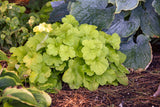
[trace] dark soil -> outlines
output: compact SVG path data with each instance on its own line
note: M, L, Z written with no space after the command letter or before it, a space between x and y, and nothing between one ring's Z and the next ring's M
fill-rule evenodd
M153 46L153 58L152 62L147 70L140 73L131 72L128 76L129 80L129 85L125 86L121 85L117 86L103 86L99 87L96 91L89 91L85 88L81 88L77 90L73 90L69 89L68 85L64 84L63 85L63 89L57 94L50 94L52 98L52 106L50 107L160 107L160 97L153 97L153 95L156 91L158 87L160 84L160 46L159 44Z

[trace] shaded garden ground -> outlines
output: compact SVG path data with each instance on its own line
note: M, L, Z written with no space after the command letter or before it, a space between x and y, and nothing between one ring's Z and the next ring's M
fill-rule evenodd
M57 94L50 94L52 98L52 107L119 107L160 107L160 97L153 97L153 95L157 89L160 84L160 45L158 44L157 44L151 47L153 47L153 60L151 64L147 70L139 73L132 72L128 75L129 81L129 85L125 86L121 85L117 86L103 86L99 87L96 91L88 91L87 89L81 88L77 90L73 90L69 89L68 85L64 84L63 85L63 89Z
M157 89L160 84L160 46L159 44L151 47L153 47L153 60L151 64L147 70L139 73L133 72L132 72L128 75L129 81L129 85L125 86L121 85L117 86L103 86L99 87L96 91L90 91L84 88L81 88L77 90L71 90L68 86L67 84L63 84L63 89L57 94L49 94L52 98L52 103L51 107L119 107L153 107L160 107L160 97L153 97L153 95ZM26 5L28 1L28 0L8 0L11 2L16 2L17 4ZM5 67L7 66L6 62L2 62L1 64ZM27 13L29 13L29 10L27 10Z

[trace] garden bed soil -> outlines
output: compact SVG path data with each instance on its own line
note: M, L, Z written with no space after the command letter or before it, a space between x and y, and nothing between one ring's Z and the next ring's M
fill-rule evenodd
M101 86L95 91L90 91L84 88L81 88L77 90L71 90L68 86L67 84L63 84L63 89L56 94L49 94L52 98L52 103L51 107L160 107L160 97L153 97L153 95L156 91L158 87L160 84L160 45L151 46L153 47L153 58L152 62L147 70L138 73L134 72L132 72L128 75L127 75L129 79L129 85L125 86L121 85L117 86Z

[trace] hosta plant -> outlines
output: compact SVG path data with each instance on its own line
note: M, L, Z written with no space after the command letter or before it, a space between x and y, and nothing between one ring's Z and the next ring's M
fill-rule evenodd
M49 107L51 104L51 99L50 97L46 92L38 90L39 89L33 88L19 88L15 87L13 88L9 87L7 88L3 91L2 97L1 95L0 100L0 101L3 105L3 107Z
M98 26L98 29L104 31L108 34L118 33L121 38L121 42L122 41L120 50L126 54L127 55L127 59L124 63L125 67L132 68L136 70L141 69L147 69L147 68L150 63L152 59L152 55L151 48L149 41L153 38L157 36L158 38L160 35L160 1L158 0L64 0L65 1L61 0L61 1L52 3L54 9L50 16L50 22L51 22L61 21L61 18L65 16L66 14L70 14L74 16L80 23L81 24L86 23Z
M50 24L42 23L38 26L34 27L33 31L36 33L32 38L31 36L25 45L17 48L14 47L10 49L10 52L13 53L10 58L9 63L8 69L12 70L16 70L22 80L28 78L30 85L49 92L54 92L54 89L61 89L61 81L68 83L71 89L77 89L80 87L84 87L90 90L96 90L99 85L103 85L110 84L116 85L119 83L126 85L128 84L128 79L126 75L129 71L121 64L125 61L126 57L124 54L119 51L120 45L120 37L116 33L109 35L102 31L98 31L96 26L93 25L83 24L80 25L76 19L72 15L68 15L62 19L62 23L58 23Z

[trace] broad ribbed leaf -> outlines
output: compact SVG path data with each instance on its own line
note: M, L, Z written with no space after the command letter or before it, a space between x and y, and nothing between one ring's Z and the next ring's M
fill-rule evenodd
M117 2L114 0L108 0L108 4L109 3L115 4Z
M30 93L27 89L21 88L22 89L12 88L6 88L3 93L2 98L2 100L9 100L12 102L9 102L10 104L15 102L16 101L20 102L18 103L27 104L29 106L37 106L37 102L31 92Z
M82 5L83 8L85 8L89 7L95 9L95 8L98 9L102 9L106 8L108 4L108 0L78 0Z
M0 77L8 76L14 79L17 83L21 83L21 81L18 75L15 71L9 71L5 70L5 71L1 73Z
M92 4L89 5L89 3L92 1L87 1L83 2L75 2L71 4L71 8L70 13L71 15L75 16L75 17L79 22L79 23L83 24L81 23L86 23L98 26L98 29L104 29L109 27L111 23L114 18L114 13L115 9L114 7L104 8L107 6L107 2L104 7L104 5L101 5L105 2L104 1L100 1L98 4L95 0L92 6ZM97 3L97 5L94 4ZM99 7L102 6L101 8Z
M155 10L160 16L160 0L155 0L152 2L152 6L156 9Z
M137 38L136 43L134 42L132 36L129 40L128 43L122 44L121 45L121 51L128 56L127 57L127 58L125 62L124 61L124 65L128 68L132 68L136 70L141 68L142 69L147 69L147 68L150 63L152 59L151 47L149 43L149 41L147 37L143 35L139 35Z
M65 3L64 0L60 1L56 1L52 2L51 3L52 8L58 7L60 5L64 3Z
M61 18L66 17L64 16L69 14L69 11L67 9L68 4L67 3L63 3L57 7L56 6L50 15L49 22L53 23L59 21L61 21Z
M38 107L49 107L51 105L51 101L52 101L50 96L46 93L43 91L41 91L35 88L30 88L26 90L30 91L32 93L38 103Z
M136 32L140 25L140 18L136 16L133 14L132 13L129 19L130 20L125 20L124 17L125 16L121 14L117 14L115 17L114 21L113 21L111 26L110 27L107 31L106 33L109 34L118 33L121 38L125 38L130 36L131 35L135 32Z
M116 0L116 8L117 6L116 11L115 13L119 13L123 10L132 10L138 6L139 0Z
M144 34L148 36L152 37L155 36L153 35L160 36L160 16L158 16L158 15L154 10L154 9L151 4L153 2L149 0L145 3L146 10L141 13L141 28Z
M3 76L5 77L0 77L0 90L3 90L8 87L12 86L12 87L16 85L16 80L14 78L7 76Z

